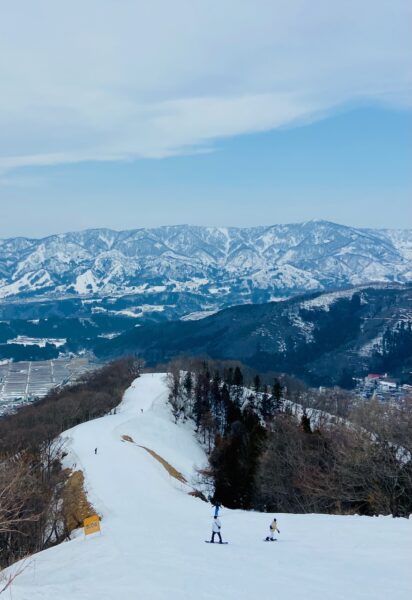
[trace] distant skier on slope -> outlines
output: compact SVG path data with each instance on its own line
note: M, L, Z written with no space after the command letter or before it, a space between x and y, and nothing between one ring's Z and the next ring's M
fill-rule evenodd
M214 516L212 526L212 536L210 542L210 543L214 543L214 538L216 533L219 539L219 543L222 544L222 539L220 531L221 529L221 523L220 519L216 516Z
M214 505L214 516L217 517L219 516L219 511L221 507L221 504L218 502L217 501Z
M270 535L266 537L265 541L274 541L277 539L274 537L276 530L279 534L280 532L280 531L277 526L277 520L275 517L270 525Z

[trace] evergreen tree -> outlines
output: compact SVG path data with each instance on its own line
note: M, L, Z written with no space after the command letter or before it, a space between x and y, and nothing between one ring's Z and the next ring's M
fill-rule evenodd
M244 383L243 375L241 369L237 366L234 371L233 381L234 389L235 387L234 394L235 400L239 406L241 400L243 389L243 381Z
M256 399L255 395L251 394L248 397L247 407L252 410L255 411L256 407Z
M272 416L273 412L273 404L272 397L268 392L268 387L266 384L263 389L263 391L261 399L261 414L264 420L268 419Z
M202 416L203 402L202 403L203 397L202 382L200 377L197 375L194 391L194 398L193 415L195 422L196 426L196 430L198 432Z
M192 393L193 387L193 380L192 373L188 370L184 378L183 384L187 397L190 398Z
M202 390L203 400L204 404L208 406L209 408L210 402L210 397L211 377L207 363L205 363L205 367L203 371L201 376L202 384Z
M190 414L192 411L192 403L193 381L193 377L191 372L187 371L184 378L183 383L183 388L185 392L186 398L187 407L185 407L185 415Z
M261 426L258 418L252 410L246 409L241 419L234 422L231 426L230 432L223 438L219 439L210 457L210 463L213 473L215 485L215 497L223 504L231 508L241 508L246 509L251 507L254 493L255 477L257 469L258 459L262 450L265 431Z
M303 432L308 434L312 433L310 418L308 417L306 413L305 412L302 416L301 421L301 427Z
M272 390L272 394L274 399L274 409L278 411L281 407L281 402L282 390L283 390L282 386L277 378L275 378Z
M224 370L224 381L227 385L230 388L233 384L234 374L233 369L232 367L228 367L230 368Z
M261 385L261 381L259 376L257 373L254 378L253 383L254 390L257 396L259 394Z
M212 442L214 438L216 431L216 423L214 418L210 410L205 410L202 414L199 430L203 436L203 443L207 443L208 447L208 452L210 453L212 446Z
M243 375L241 370L240 367L236 366L233 377L233 385L240 387L243 386L244 378L243 380Z
M229 390L225 384L222 388L222 401L224 409L225 420L224 427L224 433L228 433L233 423L241 419L241 411L240 409L230 396Z
M223 416L221 392L221 380L219 372L215 371L212 382L211 387L211 402L213 414L216 419L219 432L222 427Z

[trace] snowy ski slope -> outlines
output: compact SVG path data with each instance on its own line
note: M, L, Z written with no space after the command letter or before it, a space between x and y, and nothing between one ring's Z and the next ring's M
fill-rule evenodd
M102 533L84 539L80 531L74 540L35 555L24 573L17 578L12 589L12 600L241 600L278 598L282 600L409 600L412 596L412 521L403 519L316 515L277 514L281 532L276 543L263 543L272 515L251 512L222 510L222 535L230 544L224 546L205 544L210 535L212 507L188 495L190 487L173 479L159 462L138 444L153 450L190 480L195 465L201 466L206 459L189 425L174 424L166 404L167 396L163 375L147 374L136 380L126 393L117 414L80 425L66 432L69 448L68 465L84 469L90 499L103 516ZM121 439L125 435L133 439L135 443Z

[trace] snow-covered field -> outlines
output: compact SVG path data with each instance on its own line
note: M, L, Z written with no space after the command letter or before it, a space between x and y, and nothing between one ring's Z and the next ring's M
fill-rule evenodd
M12 590L12 600L241 600L278 598L282 600L410 600L412 593L411 559L412 555L412 520L375 517L277 514L280 532L277 543L263 543L272 515L251 512L222 510L222 535L230 544L224 546L205 544L210 535L212 509L210 505L188 495L189 486L172 479L163 466L138 444L154 451L191 481L194 465L201 466L206 459L189 425L174 425L166 404L167 394L163 375L147 374L136 380L126 393L117 414L80 425L65 433L70 451L67 462L84 470L90 499L103 517L101 533L85 539L80 531L74 540L35 555L24 572L16 580ZM135 443L122 440L123 435L131 437Z

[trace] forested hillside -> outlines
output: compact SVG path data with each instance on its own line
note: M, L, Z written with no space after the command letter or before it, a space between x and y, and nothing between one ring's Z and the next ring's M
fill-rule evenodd
M294 395L292 384L275 378L268 384L257 374L249 381L240 366L191 361L171 364L169 378L169 399L176 422L188 419L194 420L199 438L208 453L209 465L200 473L213 491L213 501L232 508L252 509L271 512L318 512L349 514L408 516L412 510L412 407L410 401L401 406L386 405L374 400L358 402L350 401L343 395L337 396L331 389L325 392L323 406L335 412L309 408L316 400L316 394L309 390Z
M121 400L125 390L139 374L139 366L136 361L124 359L112 363L97 371L88 374L75 384L49 393L45 398L30 406L23 407L17 413L0 418L0 569L22 557L55 545L70 538L71 532L81 525L90 508L83 486L83 472L63 468L62 461L66 455L65 440L59 437L63 431L81 423L100 417L114 410Z
M261 371L274 371L291 373L313 384L332 385L350 385L351 376L361 376L372 370L390 370L407 380L412 366L410 348L412 344L412 288L408 286L389 286L352 288L346 291L297 297L281 302L233 307L198 321L176 322L142 326L128 331L114 339L102 341L96 348L97 356L106 357L132 353L142 357L151 365L182 355L239 360Z

